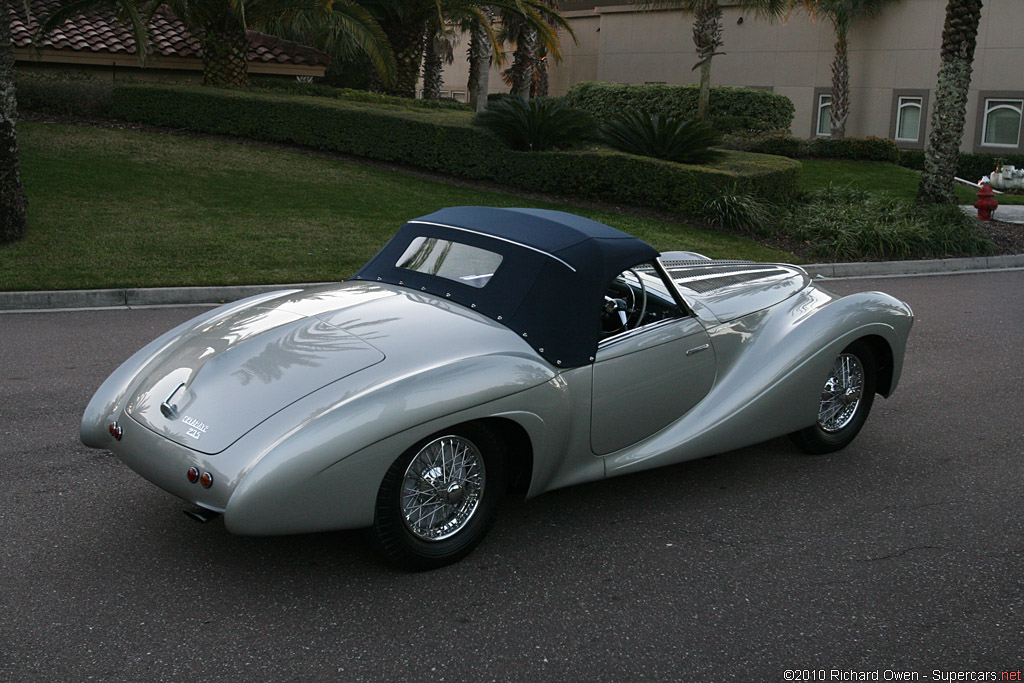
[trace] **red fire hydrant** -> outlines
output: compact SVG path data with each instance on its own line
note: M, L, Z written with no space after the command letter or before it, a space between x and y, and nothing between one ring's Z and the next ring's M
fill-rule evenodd
M977 194L979 200L973 205L978 211L977 219L988 221L992 220L992 214L998 208L998 204L991 187L988 183L984 183Z

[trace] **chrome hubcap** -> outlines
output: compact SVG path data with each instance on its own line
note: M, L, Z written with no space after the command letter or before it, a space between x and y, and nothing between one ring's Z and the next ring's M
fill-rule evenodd
M454 435L441 437L427 444L413 458L404 475L401 496L401 512L407 527L416 537L429 541L439 541L452 536L465 527L479 506L485 483L485 469L482 455L473 443L464 438Z
M849 425L857 411L863 394L864 376L863 366L855 355L843 353L837 358L822 391L818 417L818 426L826 432L836 432Z

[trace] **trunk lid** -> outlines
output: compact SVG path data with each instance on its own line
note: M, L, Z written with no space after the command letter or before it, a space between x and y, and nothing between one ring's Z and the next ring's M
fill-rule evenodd
M254 427L288 405L325 386L384 360L384 354L363 340L323 320L274 307L246 308L212 321L186 335L155 358L140 376L143 380L133 390L125 410L134 420L174 442L206 454L218 454Z

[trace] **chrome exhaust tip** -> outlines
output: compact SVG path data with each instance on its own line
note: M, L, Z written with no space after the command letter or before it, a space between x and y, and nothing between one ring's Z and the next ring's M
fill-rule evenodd
M220 517L221 513L199 507L188 510L183 510L183 513L188 517L200 523L206 523Z

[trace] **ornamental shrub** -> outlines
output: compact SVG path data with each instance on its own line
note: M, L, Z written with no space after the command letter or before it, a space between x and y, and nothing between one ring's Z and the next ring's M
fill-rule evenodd
M721 152L710 148L721 141L720 136L708 126L696 120L685 120L633 111L612 118L604 127L602 136L605 142L614 148L624 152L682 163L696 164L711 161L721 156Z
M694 85L626 84L583 82L571 87L565 97L568 105L585 110L599 121L606 121L630 111L639 111L687 120L696 118L698 87ZM789 129L794 115L794 104L786 97L769 91L741 88L713 86L710 93L709 117L720 126L719 132L733 132L737 130L752 128L759 130Z
M995 247L990 239L976 229L974 220L966 215L956 205L924 206L846 186L837 187L831 185L810 195L807 202L796 205L780 221L780 232L811 245L812 253L825 259L846 261L867 258L888 259L983 255L991 253Z
M574 148L596 136L596 128L590 116L584 112L567 106L561 99L535 98L528 101L515 96L488 102L487 109L477 114L472 123L491 131L512 149L522 151L539 151Z

